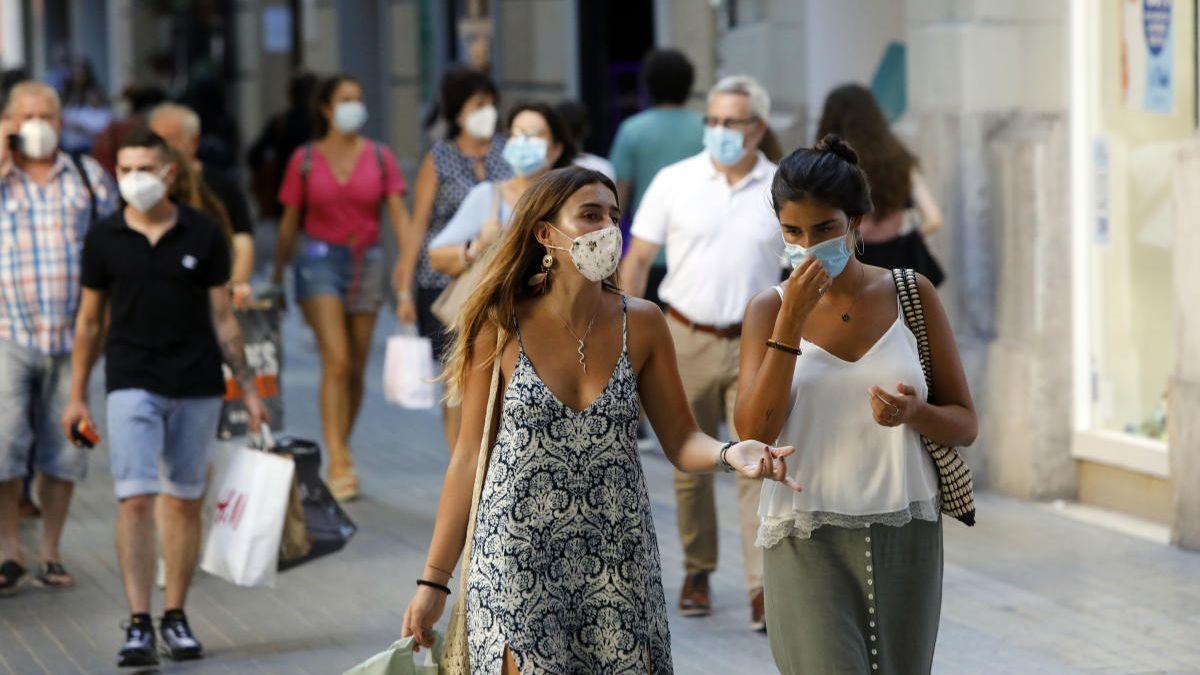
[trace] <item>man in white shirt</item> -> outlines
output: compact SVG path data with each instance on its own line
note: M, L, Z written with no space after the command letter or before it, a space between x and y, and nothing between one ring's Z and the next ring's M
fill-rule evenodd
M770 206L770 186L776 167L757 150L767 128L770 99L759 83L746 75L723 78L709 93L703 152L661 169L647 188L632 224L632 242L622 269L622 281L629 293L643 295L650 267L660 247L667 246L667 274L660 288L676 348L683 383L698 423L705 432L715 436L723 419L731 438L735 433L732 421L738 371L741 323L747 302L758 292L779 282L783 247L778 222ZM718 532L713 475L675 474L678 522L687 573L679 601L683 616L702 616L711 613L707 576L717 568ZM759 483L739 478L738 491L744 569L754 630L765 630L762 589L762 551L754 546L758 526Z

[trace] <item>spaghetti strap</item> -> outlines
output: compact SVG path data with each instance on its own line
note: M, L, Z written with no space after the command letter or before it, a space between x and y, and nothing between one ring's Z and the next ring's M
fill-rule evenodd
M524 353L523 341L517 315L515 309L513 310L512 317L513 331L516 336L520 353Z
M628 348L627 341L628 331L628 299L626 295L621 294L622 302L623 321L622 330L622 355L627 354Z

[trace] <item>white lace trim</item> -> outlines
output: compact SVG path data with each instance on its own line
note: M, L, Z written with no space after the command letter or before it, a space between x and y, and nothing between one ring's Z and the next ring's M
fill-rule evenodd
M914 519L929 521L937 521L939 513L940 498L936 495L929 500L911 502L907 508L891 512L856 516L824 511L810 512L797 511L789 516L783 517L764 518L761 522L756 541L756 547L771 548L787 537L810 538L814 530L825 525L847 528L865 528L875 524L897 527L905 525Z

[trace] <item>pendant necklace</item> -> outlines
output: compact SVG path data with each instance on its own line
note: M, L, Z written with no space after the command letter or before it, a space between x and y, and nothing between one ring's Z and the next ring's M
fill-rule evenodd
M860 267L860 281L854 298L852 302L845 312L841 316L841 320L846 323L850 322L852 318L851 312L855 307L861 295L865 282L865 270Z
M593 314L582 337L577 334L564 316L551 303L551 308L563 323L566 328L570 333L578 342L577 352L579 356L578 362L584 374L587 374L587 369L585 361L585 341L589 337L592 330L595 319L599 311L599 306Z

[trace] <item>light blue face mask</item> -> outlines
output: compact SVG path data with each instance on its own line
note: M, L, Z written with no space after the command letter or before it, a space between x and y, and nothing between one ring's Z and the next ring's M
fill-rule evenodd
M527 176L545 167L547 163L548 145L547 141L539 137L513 136L507 141L503 150L503 157L518 176Z
M718 164L724 166L731 166L735 164L745 156L747 150L743 147L744 141L744 134L739 131L718 126L709 126L704 129L703 144L712 159Z
M784 247L784 254L793 269L798 267L811 257L816 257L830 278L835 278L843 272L851 257L851 250L847 247L845 237L838 238L823 242L809 248L785 242Z

